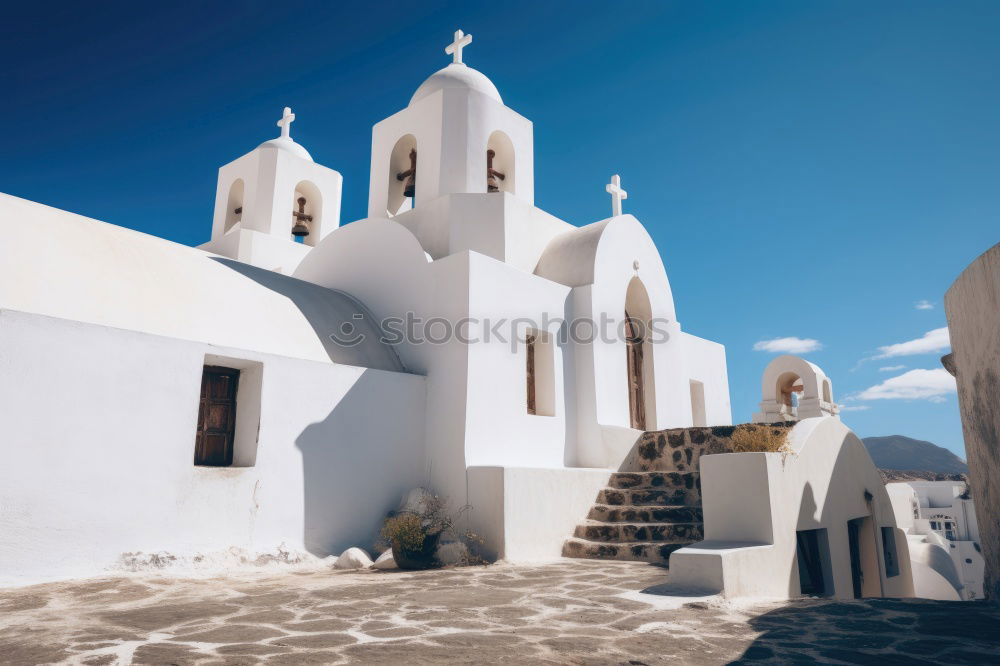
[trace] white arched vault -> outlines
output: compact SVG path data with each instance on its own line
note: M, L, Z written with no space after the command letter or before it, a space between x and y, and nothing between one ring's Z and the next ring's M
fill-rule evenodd
M766 367L762 377L762 400L760 404L761 411L755 414L753 420L758 423L769 423L799 420L805 418L823 416L837 416L840 407L833 402L832 382L818 366L799 357L791 355L783 355L777 357Z

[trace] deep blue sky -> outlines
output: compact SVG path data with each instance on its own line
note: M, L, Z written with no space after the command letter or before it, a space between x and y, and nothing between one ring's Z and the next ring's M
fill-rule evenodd
M4 126L0 191L186 243L204 243L210 231L217 168L278 133L274 124L286 104L299 116L292 133L318 161L344 173L344 222L365 215L371 125L401 108L422 80L449 61L442 51L457 27L475 35L465 61L491 77L508 105L535 122L536 204L577 225L609 215L604 183L617 171L630 195L625 207L648 226L664 257L683 329L727 345L734 420L747 421L760 398L759 376L772 354L752 349L758 341L789 336L819 340L823 348L807 355L831 375L838 401L909 370L939 368L937 352L861 363L881 346L911 340L945 324L941 296L963 267L998 240L1000 222L1000 2L576 2L395 3L7 3L0 29L0 125ZM897 433L934 441L963 455L956 399L950 393L941 401L893 399L845 401L867 410L846 412L843 418L863 436ZM926 298L932 309L913 307Z

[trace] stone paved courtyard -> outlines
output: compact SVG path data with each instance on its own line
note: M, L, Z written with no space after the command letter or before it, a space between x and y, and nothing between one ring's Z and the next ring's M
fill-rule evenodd
M602 664L716 664L736 662L885 664L1000 663L1000 610L981 603L910 601L833 602L816 600L736 606L714 599L676 600L638 592L664 582L665 569L638 563L569 560L538 566L500 565L409 573L398 572L312 570L256 571L209 579L182 579L150 576L101 579L0 590L0 664L326 664L349 663L426 664L437 663Z

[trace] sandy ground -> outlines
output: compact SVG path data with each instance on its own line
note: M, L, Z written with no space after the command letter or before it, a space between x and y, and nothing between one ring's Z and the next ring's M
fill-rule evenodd
M0 664L327 664L350 663L430 664L435 663L602 664L842 663L864 664L1000 663L1000 608L981 603L890 600L843 602L806 600L789 603L728 604L718 599L678 599L640 593L665 581L665 569L638 563L569 560L538 566L499 565L418 572L343 572L323 569L246 572L218 578L184 579L147 575L47 584L0 591Z

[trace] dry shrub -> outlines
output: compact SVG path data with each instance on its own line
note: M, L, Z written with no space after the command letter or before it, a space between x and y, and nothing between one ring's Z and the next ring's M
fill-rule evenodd
M731 437L733 452L758 452L789 453L789 448L786 440L788 429L756 424L742 424L736 428Z

